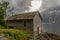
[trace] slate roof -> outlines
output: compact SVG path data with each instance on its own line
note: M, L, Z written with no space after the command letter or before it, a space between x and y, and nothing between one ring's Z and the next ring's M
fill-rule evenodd
M37 12L38 13L40 12L36 11L34 12L32 12L22 13L14 15L8 18L7 20L14 20L25 19L33 19Z

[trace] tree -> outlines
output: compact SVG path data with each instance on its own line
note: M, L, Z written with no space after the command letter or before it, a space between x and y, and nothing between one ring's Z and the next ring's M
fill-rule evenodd
M9 10L7 11L9 11L12 16L14 12L12 11L16 8L14 7L13 7Z
M5 1L1 3L0 4L0 24L1 26L5 26L4 16L6 15L6 9L8 8L9 2Z

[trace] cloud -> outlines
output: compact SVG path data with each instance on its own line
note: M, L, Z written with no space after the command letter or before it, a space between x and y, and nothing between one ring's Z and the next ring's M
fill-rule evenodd
M42 0L42 7L41 5L40 11L44 11L45 10L53 7L60 6L60 0Z
M23 12L26 10L29 10L29 6L31 6L31 4L30 4L32 0L9 0L10 4L10 6L15 8L14 11L14 13L18 13Z
M11 8L14 7L15 8L13 12L14 12L14 14L18 13L23 12L26 10L29 10L29 6L31 6L31 1L33 0L7 0L5 1L9 1L10 4L9 4ZM8 14L10 14L8 10L7 13ZM3 0L4 1L6 0ZM0 1L1 1L1 0L0 0Z
M29 11L38 11L41 6L42 2L42 0L32 0L31 3L31 7L30 5Z
M22 12L26 10L32 10L32 9L35 10L41 6L39 5L40 3L39 3L41 0L8 0L10 2L10 5L11 7L15 7L15 10L13 11ZM51 8L51 7L60 6L60 0L42 0L42 5L40 9L40 11L43 11L49 8ZM31 4L31 3L33 3ZM1 1L1 0L0 0ZM39 2L38 1L39 1ZM35 2L36 2L36 3ZM38 4L38 5L37 5ZM38 6L38 7L37 7Z
M19 12L30 11L34 11L39 10L40 7L42 2L41 0L11 0L9 1L12 7L15 7L15 10L13 11L17 12L15 11Z

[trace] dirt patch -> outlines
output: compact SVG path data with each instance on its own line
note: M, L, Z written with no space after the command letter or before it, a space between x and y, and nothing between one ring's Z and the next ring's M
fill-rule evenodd
M0 40L8 40L8 38L6 38L4 34L0 34Z

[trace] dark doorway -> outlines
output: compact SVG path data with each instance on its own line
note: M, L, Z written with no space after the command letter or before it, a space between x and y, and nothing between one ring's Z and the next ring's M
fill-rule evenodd
M26 27L26 21L24 21L24 27Z
M13 26L9 26L9 28L14 29L14 27Z

